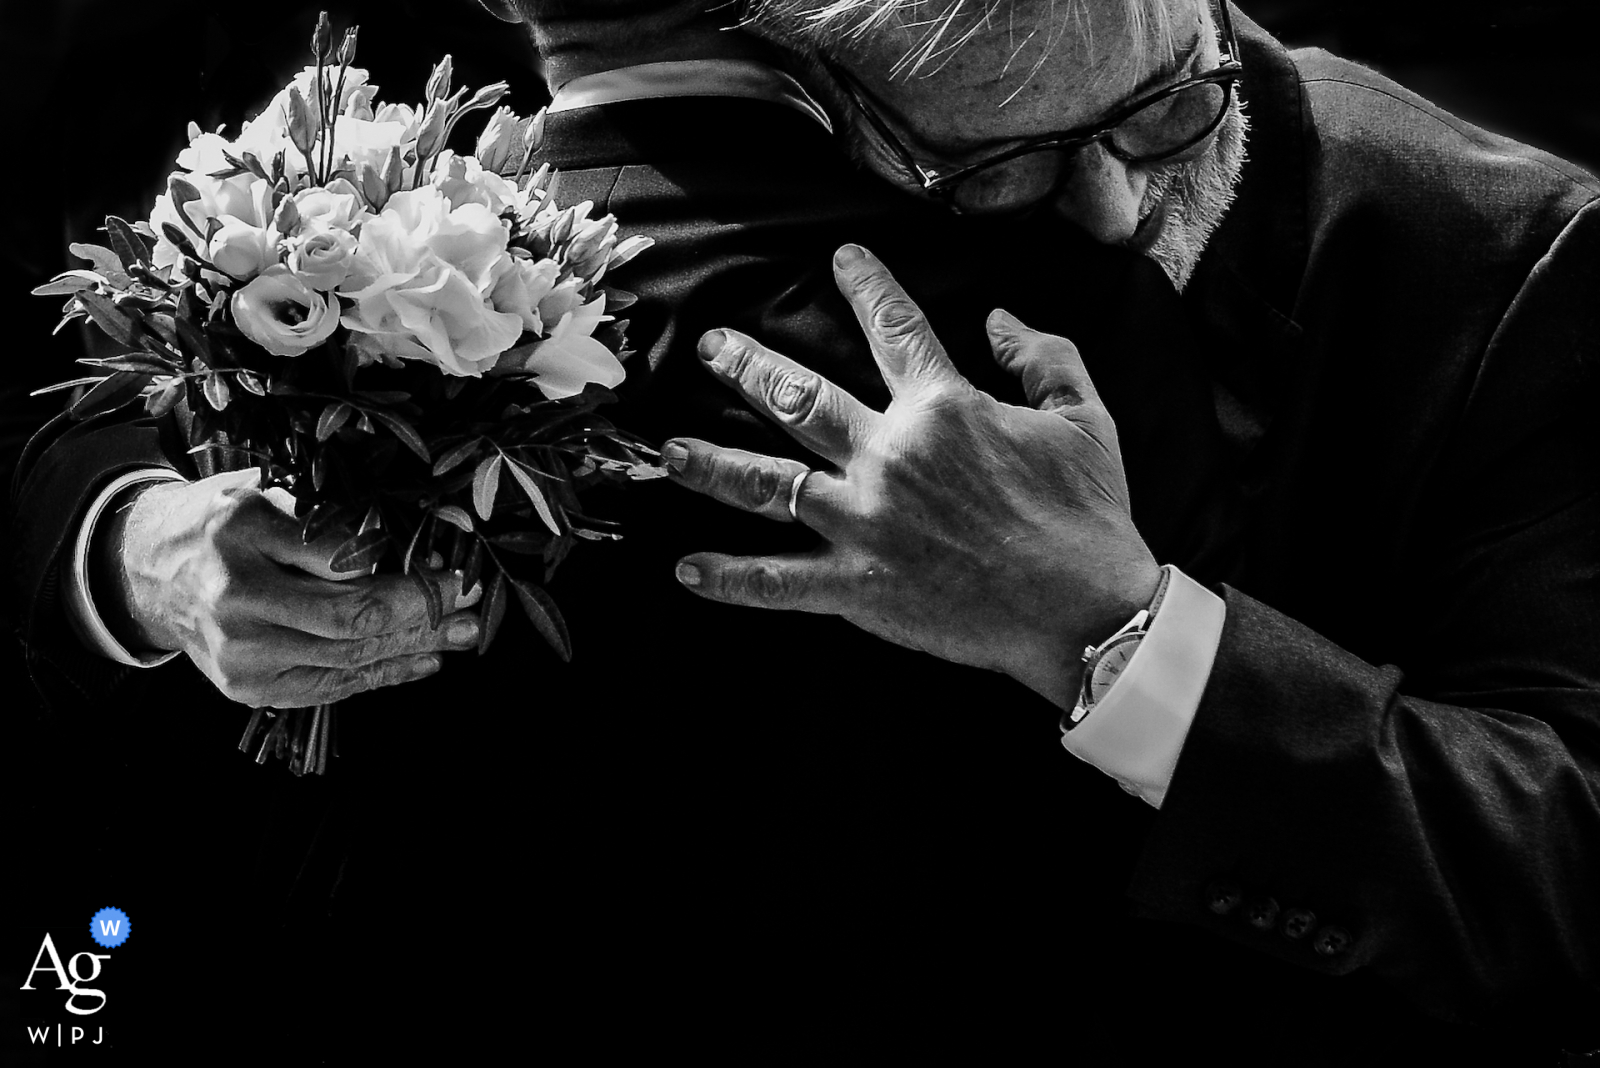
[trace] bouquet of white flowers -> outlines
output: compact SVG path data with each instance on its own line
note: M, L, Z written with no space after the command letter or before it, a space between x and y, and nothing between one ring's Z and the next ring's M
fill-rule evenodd
M82 419L141 401L150 415L177 413L204 471L259 466L263 485L292 493L305 540L345 531L332 565L339 571L400 570L420 583L437 626L443 601L428 561L463 572L463 589L483 583L481 652L492 642L509 600L517 602L563 659L571 657L567 627L543 586L576 540L615 538L611 525L583 514L576 491L593 480L659 477L658 455L595 414L623 377L625 322L612 316L635 299L601 280L652 243L641 236L619 242L613 217L589 219L590 203L560 209L548 170L528 174L533 138L514 169L510 157L524 123L502 106L506 85L452 92L449 56L433 71L422 105L382 104L365 71L352 67L358 32L351 27L336 52L326 13L312 38L315 60L233 139L190 126L190 141L146 223L107 219L108 247L74 244L93 269L70 270L34 292L68 297L63 324L86 316L122 351L85 361L97 372L50 388L73 390L70 414ZM332 747L332 708L254 713L240 748L288 757L295 773L324 770ZM472 157L444 147L463 115L495 109Z

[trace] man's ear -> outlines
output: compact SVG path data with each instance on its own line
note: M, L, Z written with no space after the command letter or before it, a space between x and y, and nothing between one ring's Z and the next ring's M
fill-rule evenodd
M524 21L522 12L515 0L479 0L480 4L493 15L502 21L519 24Z

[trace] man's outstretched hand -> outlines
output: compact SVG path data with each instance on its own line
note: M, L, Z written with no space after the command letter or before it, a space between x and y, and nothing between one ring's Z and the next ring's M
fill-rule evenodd
M1102 641L1153 599L1160 569L1133 525L1115 428L1070 341L1031 330L1003 311L992 313L987 325L995 358L1022 381L1033 410L1005 404L974 388L955 368L919 310L874 256L848 245L835 258L836 281L853 307L893 399L881 415L811 371L733 331L710 331L700 343L706 366L835 469L811 471L800 463L681 438L662 450L676 481L723 502L783 522L796 518L825 537L827 544L810 554L758 557L697 553L679 561L678 578L704 597L735 604L836 614L883 638L948 660L1003 671L1065 708L1075 700L1084 646Z
M363 691L425 677L439 669L441 651L476 647L477 621L453 576L441 575L446 616L437 630L429 625L425 598L412 579L403 576L336 573L328 565L342 535L304 544L286 491L259 491L256 470L219 474L196 483L160 483L142 492L108 539L120 548L121 597L136 634L150 648L184 651L228 699L254 706L300 707L338 700Z

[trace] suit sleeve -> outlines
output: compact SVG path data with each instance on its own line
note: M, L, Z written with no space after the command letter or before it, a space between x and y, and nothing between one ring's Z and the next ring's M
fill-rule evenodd
M1404 656L1389 664L1367 662L1264 603L1225 587L1226 619L1213 671L1130 889L1138 910L1150 916L1194 924L1299 965L1337 974L1369 969L1432 1012L1465 1021L1487 1012L1581 1046L1600 1043L1600 451L1594 411L1596 366L1600 361L1600 217L1592 206L1576 215L1509 303L1426 490L1432 517L1405 565L1417 576Z
M175 419L138 419L115 413L77 423L61 415L45 426L28 442L14 474L11 489L11 529L7 532L11 559L8 591L28 673L45 706L55 712L107 699L138 673L86 649L69 624L62 581L84 513L99 491L117 475L137 469L168 468L192 477Z

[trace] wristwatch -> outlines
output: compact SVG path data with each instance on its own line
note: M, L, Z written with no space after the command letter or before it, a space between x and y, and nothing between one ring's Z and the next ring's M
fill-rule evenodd
M1124 671L1150 628L1170 583L1172 570L1171 565L1163 566L1160 582L1150 605L1136 613L1130 620L1099 645L1085 647L1081 657L1084 669L1078 697L1073 709L1063 716L1060 725L1062 732L1070 731L1080 724L1105 696Z

